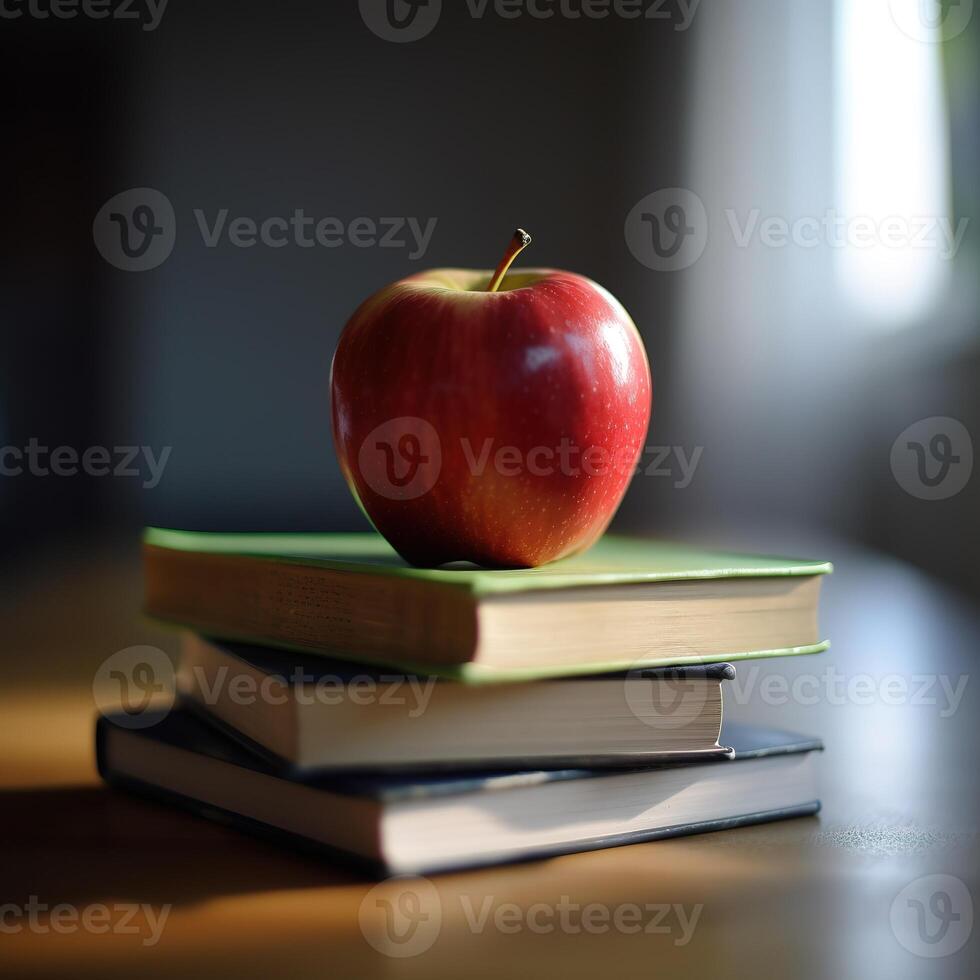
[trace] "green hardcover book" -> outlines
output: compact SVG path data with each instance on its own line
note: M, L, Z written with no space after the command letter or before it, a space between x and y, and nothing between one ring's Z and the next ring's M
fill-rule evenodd
M585 554L534 569L488 570L463 565L426 569L408 566L378 534L226 534L149 528L143 537L147 613L214 636L390 666L473 682L529 680L542 677L821 652L827 646L818 630L817 609L821 578L833 568L825 562L709 551L677 544L609 535Z

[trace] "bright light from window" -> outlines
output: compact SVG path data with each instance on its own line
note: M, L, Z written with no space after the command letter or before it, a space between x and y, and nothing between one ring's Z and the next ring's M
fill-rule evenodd
M837 0L836 171L843 246L836 250L837 269L845 300L855 314L871 324L892 329L920 322L934 310L952 271L952 259L958 243L956 226L950 218L947 123L942 88L941 44L937 43L935 24L944 12L937 0ZM921 37L914 37L916 24L922 27Z

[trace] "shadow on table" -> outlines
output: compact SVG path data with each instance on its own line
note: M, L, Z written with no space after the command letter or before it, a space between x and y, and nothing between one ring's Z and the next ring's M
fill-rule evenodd
M2 901L26 904L32 895L49 906L63 902L77 904L109 900L138 902L190 904L221 896L285 889L313 888L366 881L360 872L284 849L193 816L104 787L0 790L0 865L3 869Z

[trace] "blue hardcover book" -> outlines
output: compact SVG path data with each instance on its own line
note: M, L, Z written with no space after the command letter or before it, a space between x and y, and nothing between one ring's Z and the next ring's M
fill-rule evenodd
M690 761L731 756L731 749L718 743L722 721L723 686L735 676L735 668L728 663L640 669L627 673L552 678L516 685L465 685L446 679L248 645L225 643L187 633L182 648L177 684L184 703L233 737L298 776L336 769L511 770L644 766L669 761Z
M126 726L128 718L99 718L96 737L99 772L108 783L173 803L244 830L353 859L382 874L429 873L607 847L813 814L819 810L811 750L823 748L819 740L769 730L725 725L723 741L734 747L734 759L620 770L572 769L422 775L355 773L305 780L295 779L188 712L177 710L138 730Z

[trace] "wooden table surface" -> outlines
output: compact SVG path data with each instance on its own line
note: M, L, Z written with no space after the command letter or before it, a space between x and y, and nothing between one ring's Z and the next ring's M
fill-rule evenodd
M740 665L729 713L823 736L827 749L819 759L823 811L818 817L433 878L377 883L199 819L104 788L94 771L92 678L98 665L114 651L143 642L174 653L177 637L139 620L139 555L133 546L101 551L80 545L7 572L2 582L5 682L0 692L2 854L0 858L0 970L11 977L305 977L616 976L971 977L980 975L980 942L972 929L972 901L980 900L978 685L971 675L980 643L980 621L972 606L900 563L833 545L810 552L836 561L837 572L826 584L823 624L834 648L821 656Z

